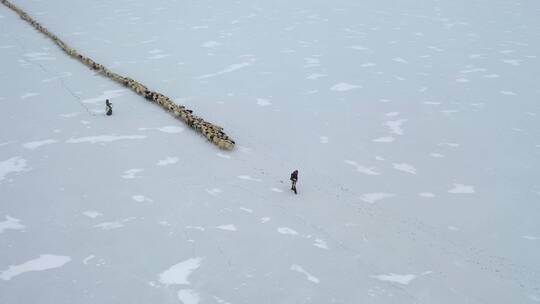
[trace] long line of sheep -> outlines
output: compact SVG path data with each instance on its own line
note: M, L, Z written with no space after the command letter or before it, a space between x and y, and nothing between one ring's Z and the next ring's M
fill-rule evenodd
M104 66L81 54L76 50L70 47L55 35L32 18L24 11L7 0L0 0L6 6L17 13L21 18L29 23L36 29L50 38L64 51L72 57L78 60L90 68L107 77L131 89L148 100L156 103L176 117L183 120L187 125L203 134L207 139L222 149L231 150L234 148L235 142L223 132L223 128L206 121L200 117L192 114L192 110L186 109L184 106L175 104L170 98L158 92L152 91L142 84L135 80L118 74L111 71Z

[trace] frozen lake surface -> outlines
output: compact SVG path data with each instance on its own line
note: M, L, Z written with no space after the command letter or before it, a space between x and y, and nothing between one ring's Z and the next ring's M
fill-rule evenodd
M77 50L118 73L133 78L184 105L211 122L221 125L237 144L233 152L222 151L154 104L98 75L71 58L6 7L0 8L0 303L202 303L234 304L245 303L540 303L540 61L540 3L533 1L374 1L197 1L88 0L72 1L13 0L17 5ZM290 191L289 174L299 169L298 196ZM114 116L104 116L106 98L113 102Z

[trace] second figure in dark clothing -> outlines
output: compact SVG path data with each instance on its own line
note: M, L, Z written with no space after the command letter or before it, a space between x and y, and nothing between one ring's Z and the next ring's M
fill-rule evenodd
M298 180L298 170L294 170L292 174L291 175L290 180L292 181L292 185L291 190L294 191L295 194L297 194L296 184Z
M111 116L112 114L112 102L111 104L107 98L106 103L106 114L107 116Z

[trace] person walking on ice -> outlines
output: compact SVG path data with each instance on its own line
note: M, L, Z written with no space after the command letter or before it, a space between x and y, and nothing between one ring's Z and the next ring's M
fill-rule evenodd
M106 114L107 116L111 116L112 114L112 104L107 98L106 101Z
M290 180L292 181L292 185L291 190L294 191L295 194L297 194L296 184L298 180L298 170L294 170L291 175Z

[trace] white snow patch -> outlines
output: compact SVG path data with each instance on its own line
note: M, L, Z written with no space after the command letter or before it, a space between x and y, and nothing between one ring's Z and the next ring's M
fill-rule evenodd
M363 87L359 85L355 85L347 83L339 83L337 84L336 84L330 88L333 91L338 91L340 92L347 91L355 89L361 88Z
M305 62L304 68L308 68L321 66L320 65L320 60L316 58L304 58Z
M99 143L112 142L120 140L125 140L142 139L146 138L146 136L136 135L114 136L116 135L100 135L96 136L92 136L76 138L72 138L66 141L68 143L89 143L94 144Z
M184 304L198 304L200 300L200 296L194 291L189 289L183 289L178 291L178 299Z
M55 255L45 254L39 256L39 258L28 261L22 264L10 266L7 270L0 272L0 278L5 281L13 279L12 278L27 272L48 270L61 267L72 260L69 256L61 256Z
M505 59L507 60L502 60L504 63L509 64L515 66L519 66L523 60L515 59Z
M295 271L302 274L306 275L307 279L312 282L316 284L320 283L320 280L303 269L300 265L294 264L292 266L291 264L290 270Z
M243 211L251 214L252 212L253 214L253 210L248 208L242 207L238 208Z
M4 142L0 143L0 147L8 145L14 143L14 141L10 141L8 142Z
M165 159L161 160L160 159L157 163L158 166L166 166L168 165L177 163L179 160L179 158L177 157L166 157Z
M184 131L184 128L176 126L167 126L158 128L155 129L164 133L169 133L171 134L180 133Z
M418 194L421 197L428 198L432 198L436 196L433 193L429 192L422 192Z
M24 143L23 146L23 147L28 149L33 150L39 147L44 145L56 143L57 141L53 139L48 139L46 140L36 141Z
M231 224L226 224L228 225L224 225L216 226L217 230L218 229L229 231L237 231L237 229L235 225Z
M443 143L439 143L438 146L445 146L455 148L460 147L460 144L456 143L445 142Z
M104 215L101 213L96 211L90 210L83 212L84 215L91 218L95 218Z
M401 119L393 121L388 121L385 123L385 127L386 126L390 129L391 133L398 135L403 135L403 131L402 127L401 127L403 123L407 121L407 119Z
M453 188L447 191L450 193L455 194L470 194L475 193L475 190L473 186L470 186L462 184L454 184L454 188Z
M369 193L362 195L360 199L365 202L372 204L380 200L387 199L385 198L390 198L395 196L394 194L386 193Z
M242 153L249 154L253 153L252 152L252 148L244 147L245 146L240 146L239 149Z
M96 255L91 255L87 256L83 261L83 264L86 265L87 265L90 260L96 257L94 256Z
M405 163L394 163L393 166L395 169L406 173L412 174L416 174L417 170L412 165Z
M290 228L286 227L281 227L276 230L281 234L292 235L298 235L298 232Z
M61 117L67 118L71 118L81 115L81 113L79 112L71 112L73 113L60 114Z
M459 231L459 228L458 228L454 226L448 226L448 228L447 226L448 230L455 231Z
M144 169L137 168L133 168L133 169L126 170L122 176L121 177L125 179L133 179L138 177L137 174L144 171Z
M216 196L221 193L222 193L222 190L218 188L213 188L211 189L206 189L205 191L211 195Z
M249 58L248 60L241 63L233 64L222 70L215 73L207 74L195 78L200 80L205 79L217 76L224 74L229 73L248 67L252 65L256 62L256 58Z
M319 139L321 144L327 144L329 142L329 138L326 136L320 136L320 138Z
M99 228L100 228L104 230L110 230L119 228L124 227L124 223L128 222L135 219L134 217L130 217L125 219L113 222L105 222L98 224L97 224L92 227Z
M358 164L354 161L350 160L345 160L345 164L346 163L356 168L357 171L364 174L369 175L380 175L380 173L375 171L374 168L370 167L365 167Z
M409 62L404 59L400 57L396 57L392 59L394 60L393 61L400 63L407 64L409 64L407 63Z
M159 281L163 284L168 285L181 284L185 284L189 285L188 277L192 274L192 272L200 267L202 260L199 256L195 258L192 258L179 263L172 266L168 269L159 275Z
M262 223L266 223L270 221L272 219L268 217L264 217L260 219L261 224Z
M192 229L204 232L206 229L204 227L200 226L192 226L188 225L190 226L185 226L186 229Z
M260 182L263 180L255 178L254 178L248 175L241 175L236 177L240 178L238 179L253 181Z
M153 200L142 195L134 195L133 197L132 195L132 199L137 202L154 202Z
M163 126L165 127L146 128L144 127L138 128L138 130L143 131L152 130L156 130L164 133L175 134L180 133L184 131L184 129L183 127L175 126Z
M326 242L327 241L325 241L321 239L315 239L315 243L313 244L314 246L322 249L326 249L328 250L329 248Z
M382 137L371 140L374 142L383 143L390 143L395 141L395 138L391 136L385 136L387 137Z
M14 218L8 215L5 216L6 220L7 221L4 221L0 222L0 235L5 230L24 230L25 226L21 224L20 225L21 220L16 218Z
M259 98L257 98L257 105L262 106L260 107L264 107L272 105L272 104L269 99Z
M416 275L409 274L405 275L396 274L390 273L391 274L374 276L372 277L383 281L387 281L397 283L404 285L408 285L412 280L416 278Z
M216 156L226 159L230 159L231 157L230 155L224 154L219 152L215 154L218 155Z
M283 190L276 188L274 188L270 189L274 192L281 193L283 192Z
M540 237L530 236L524 236L521 238L525 239L530 240L540 240Z
M231 303L224 300L218 297L214 296L213 298L215 299L218 304L231 304Z
M307 79L310 80L315 80L319 78L321 78L326 76L328 76L324 74L314 73L309 75L305 78Z
M361 65L359 66L365 68L368 67L376 66L376 64L372 62L368 62L366 63L359 64Z
M443 154L437 153L431 153L430 156L434 158L443 158L444 156Z
M13 157L4 161L0 162L0 182L5 179L7 175L12 173L28 171L29 170L27 166L26 160L18 156L17 157Z
M209 41L205 42L202 46L202 47L207 48L214 48L222 44L218 43L220 42L212 41Z
M350 48L355 50L364 51L370 50L368 48L363 46L357 45L353 46L350 47Z
M20 99L24 99L22 100L29 98L37 96L41 95L40 94L31 92L27 93L26 93L20 96Z
M444 49L434 46L428 46L427 48L431 50L433 50L439 52L443 52L444 50Z
M152 59L152 60L165 58L170 56L169 54L161 53L157 53L155 54L146 58L151 59Z

